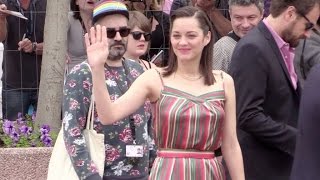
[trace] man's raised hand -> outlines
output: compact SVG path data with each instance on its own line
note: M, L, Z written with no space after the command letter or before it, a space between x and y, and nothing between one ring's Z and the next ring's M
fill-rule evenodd
M95 27L91 27L90 32L85 34L85 40L87 55L89 64L91 68L100 67L104 67L104 65L106 61L109 54L109 50L108 43L106 27L104 26L96 25Z

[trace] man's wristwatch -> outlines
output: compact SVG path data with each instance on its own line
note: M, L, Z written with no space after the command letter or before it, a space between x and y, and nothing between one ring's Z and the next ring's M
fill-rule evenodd
M33 42L32 45L32 52L35 52L37 47L37 43L35 42Z

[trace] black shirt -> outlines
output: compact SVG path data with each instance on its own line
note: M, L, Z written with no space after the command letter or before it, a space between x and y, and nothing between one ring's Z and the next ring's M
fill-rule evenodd
M25 10L20 7L18 0L13 0L9 1L5 0L0 0L0 3L5 3L8 10L18 11L28 18L28 20L21 19L14 16L7 16L7 36L4 42L4 55L2 67L3 69L3 73L2 80L4 89L39 88L41 66L42 56L34 53L26 53L22 51L18 51L18 44L22 39L24 34L26 34L26 38L30 38L31 42L35 42L39 43L43 42L44 28L45 16L46 4L47 0L31 0L29 7Z

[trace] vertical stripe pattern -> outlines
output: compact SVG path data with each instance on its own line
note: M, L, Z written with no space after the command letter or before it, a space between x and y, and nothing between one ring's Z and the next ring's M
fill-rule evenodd
M221 146L222 136L222 131L224 116L224 105L225 97L224 90L210 92L199 96L195 96L167 86L165 86L160 95L160 99L154 104L153 109L155 117L153 123L155 131L155 138L159 149L179 149L184 150L213 151ZM155 162L151 171L150 178L152 180L221 180L225 179L224 170L222 165L216 158L208 159L184 158L170 158L158 157Z

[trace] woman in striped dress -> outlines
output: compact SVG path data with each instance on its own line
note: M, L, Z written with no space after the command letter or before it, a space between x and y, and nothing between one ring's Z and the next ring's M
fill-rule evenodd
M148 99L153 102L155 137L158 148L158 156L153 165L150 176L151 180L221 180L225 179L224 169L220 162L215 158L214 150L221 147L232 180L244 180L244 175L241 151L236 134L235 97L233 80L229 75L221 71L212 71L212 61L213 33L211 23L205 13L197 8L188 6L181 8L174 12L171 18L170 38L171 42L169 65L158 71L154 69L149 70L137 78L128 91L121 97L112 103L104 83L104 75L100 67L104 65L105 57L109 54L105 27L97 26L91 29L90 39L88 33L85 37L89 64L92 68L93 84L93 92L97 98L96 105L101 123L109 124L129 115L133 112Z

